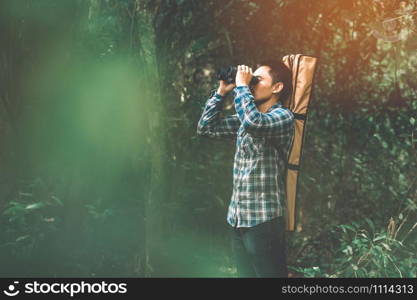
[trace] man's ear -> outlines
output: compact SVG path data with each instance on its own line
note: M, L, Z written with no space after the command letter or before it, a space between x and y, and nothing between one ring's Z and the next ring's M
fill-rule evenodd
M282 90L284 86L285 85L281 82L276 82L278 83L275 83L272 87L273 90L271 91L275 94L277 94L282 91Z

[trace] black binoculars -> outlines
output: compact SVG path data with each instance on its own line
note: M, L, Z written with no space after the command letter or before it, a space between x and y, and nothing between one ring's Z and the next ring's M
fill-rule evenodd
M217 79L219 80L223 80L228 84L236 83L235 82L235 80L237 72L237 67L235 66L231 66L224 68L224 67L219 69L219 70L217 73ZM257 77L253 76L249 84L251 86L252 86L256 85L259 81L259 79Z

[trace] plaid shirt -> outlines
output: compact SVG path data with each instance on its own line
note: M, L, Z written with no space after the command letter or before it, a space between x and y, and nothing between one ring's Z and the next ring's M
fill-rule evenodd
M251 227L285 214L286 198L285 184L286 164L294 135L294 114L279 102L275 104L265 113L260 113L255 105L253 96L248 86L239 86L234 89L235 96L234 101L236 113L223 118L219 117L222 104L222 96L215 93L207 100L204 110L197 127L197 134L210 137L225 137L236 138L236 151L234 159L233 176L233 191L227 215L227 222L233 227Z

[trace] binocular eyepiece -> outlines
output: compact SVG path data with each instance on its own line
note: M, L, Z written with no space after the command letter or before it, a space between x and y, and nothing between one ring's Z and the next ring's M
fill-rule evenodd
M235 80L237 72L237 67L235 66L231 66L224 68L224 67L219 69L219 70L217 73L217 79L219 80L223 80L228 84L236 83L235 82ZM252 86L256 85L259 81L259 79L257 77L253 76L249 84L251 86Z

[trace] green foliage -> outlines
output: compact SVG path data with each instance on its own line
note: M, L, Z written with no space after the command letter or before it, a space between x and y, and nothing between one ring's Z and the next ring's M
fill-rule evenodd
M332 237L333 243L322 244L329 249L317 248L310 257L314 262L314 256L318 255L322 255L329 251L332 258L331 263L327 262L318 262L318 265L311 267L292 267L291 269L302 274L305 277L325 277L336 278L363 277L367 278L384 277L391 277L412 278L416 276L417 264L417 260L415 256L415 244L413 240L406 240L406 237L411 234L415 237L416 233L412 227L405 230L402 226L396 228L395 222L392 218L386 230L377 230L373 221L369 218L365 218L362 222L353 222L349 224L342 224L331 227L325 234Z
M0 218L3 230L2 231L0 247L5 248L9 255L20 258L26 258L36 254L36 248L42 247L41 245L48 239L54 236L60 226L63 209L63 203L55 194L48 193L46 184L41 178L37 178L32 182L27 185L27 190L18 193L18 197L10 202L3 212Z
M374 232L361 229L359 224L353 222L352 226L344 225L338 227L344 232L341 236L341 242L339 250L345 255L336 259L333 268L338 271L333 274L339 277L416 277L416 264L417 260L414 257L414 252L401 242L400 237L395 238L391 237L387 231ZM368 223L372 224L371 220L367 219Z

